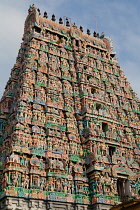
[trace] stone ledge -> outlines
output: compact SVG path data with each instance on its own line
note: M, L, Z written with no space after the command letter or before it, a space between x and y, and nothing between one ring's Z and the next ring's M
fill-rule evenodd
M2 198L0 201L0 210L109 210L112 206L104 204L98 204L90 205L74 203L70 203L54 201L48 201L36 199L30 199L15 197L7 197L9 196Z

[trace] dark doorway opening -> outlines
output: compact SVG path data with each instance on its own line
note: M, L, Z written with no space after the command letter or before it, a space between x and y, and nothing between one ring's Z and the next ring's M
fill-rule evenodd
M110 160L112 163L112 157L116 149L115 147L109 146L109 152Z
M117 183L117 188L118 194L123 202L129 200L127 199L131 196L131 192L130 181L128 179L122 178L118 178Z

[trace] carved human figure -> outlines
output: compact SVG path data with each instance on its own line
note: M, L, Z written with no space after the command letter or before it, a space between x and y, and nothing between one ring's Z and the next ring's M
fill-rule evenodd
M2 187L3 189L7 186L8 182L8 178L6 173L5 173L2 179Z
M18 187L18 174L14 173L13 172L11 177L12 183L12 185L16 187L17 185Z
M29 187L29 176L26 174L22 176L22 187L26 188L27 190Z

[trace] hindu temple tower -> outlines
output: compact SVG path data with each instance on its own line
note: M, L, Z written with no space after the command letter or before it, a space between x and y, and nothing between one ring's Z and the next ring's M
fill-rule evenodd
M139 121L140 117L140 104L137 96L120 67L113 51L111 40L103 34L101 35L95 32L91 35L89 29L85 35L81 26L79 30L75 24L71 25L67 18L64 22L60 17L58 24L53 14L52 21L48 19L46 11L43 18L40 14L40 11L31 5L25 24L23 39L15 64L11 71L11 74L0 102L0 210L92 210L108 210L114 205L135 198L140 198L140 125Z

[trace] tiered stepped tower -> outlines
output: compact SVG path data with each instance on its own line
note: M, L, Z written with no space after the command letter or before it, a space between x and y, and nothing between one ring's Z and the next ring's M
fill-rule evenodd
M54 14L51 21L47 19L46 11L43 18L33 4L29 9L29 13L25 22L25 26L23 40L16 62L12 70L0 103L0 164L1 200L0 209L3 210L50 210L48 209L57 210L88 210L92 209L107 210L112 206L128 199L139 198L140 192L140 122L139 100L131 87L117 61L114 57L111 40L103 34L101 36L95 32L91 36L89 29L85 35L81 26L79 30L75 24L70 25L67 18L64 25L61 17L58 24L55 20Z

